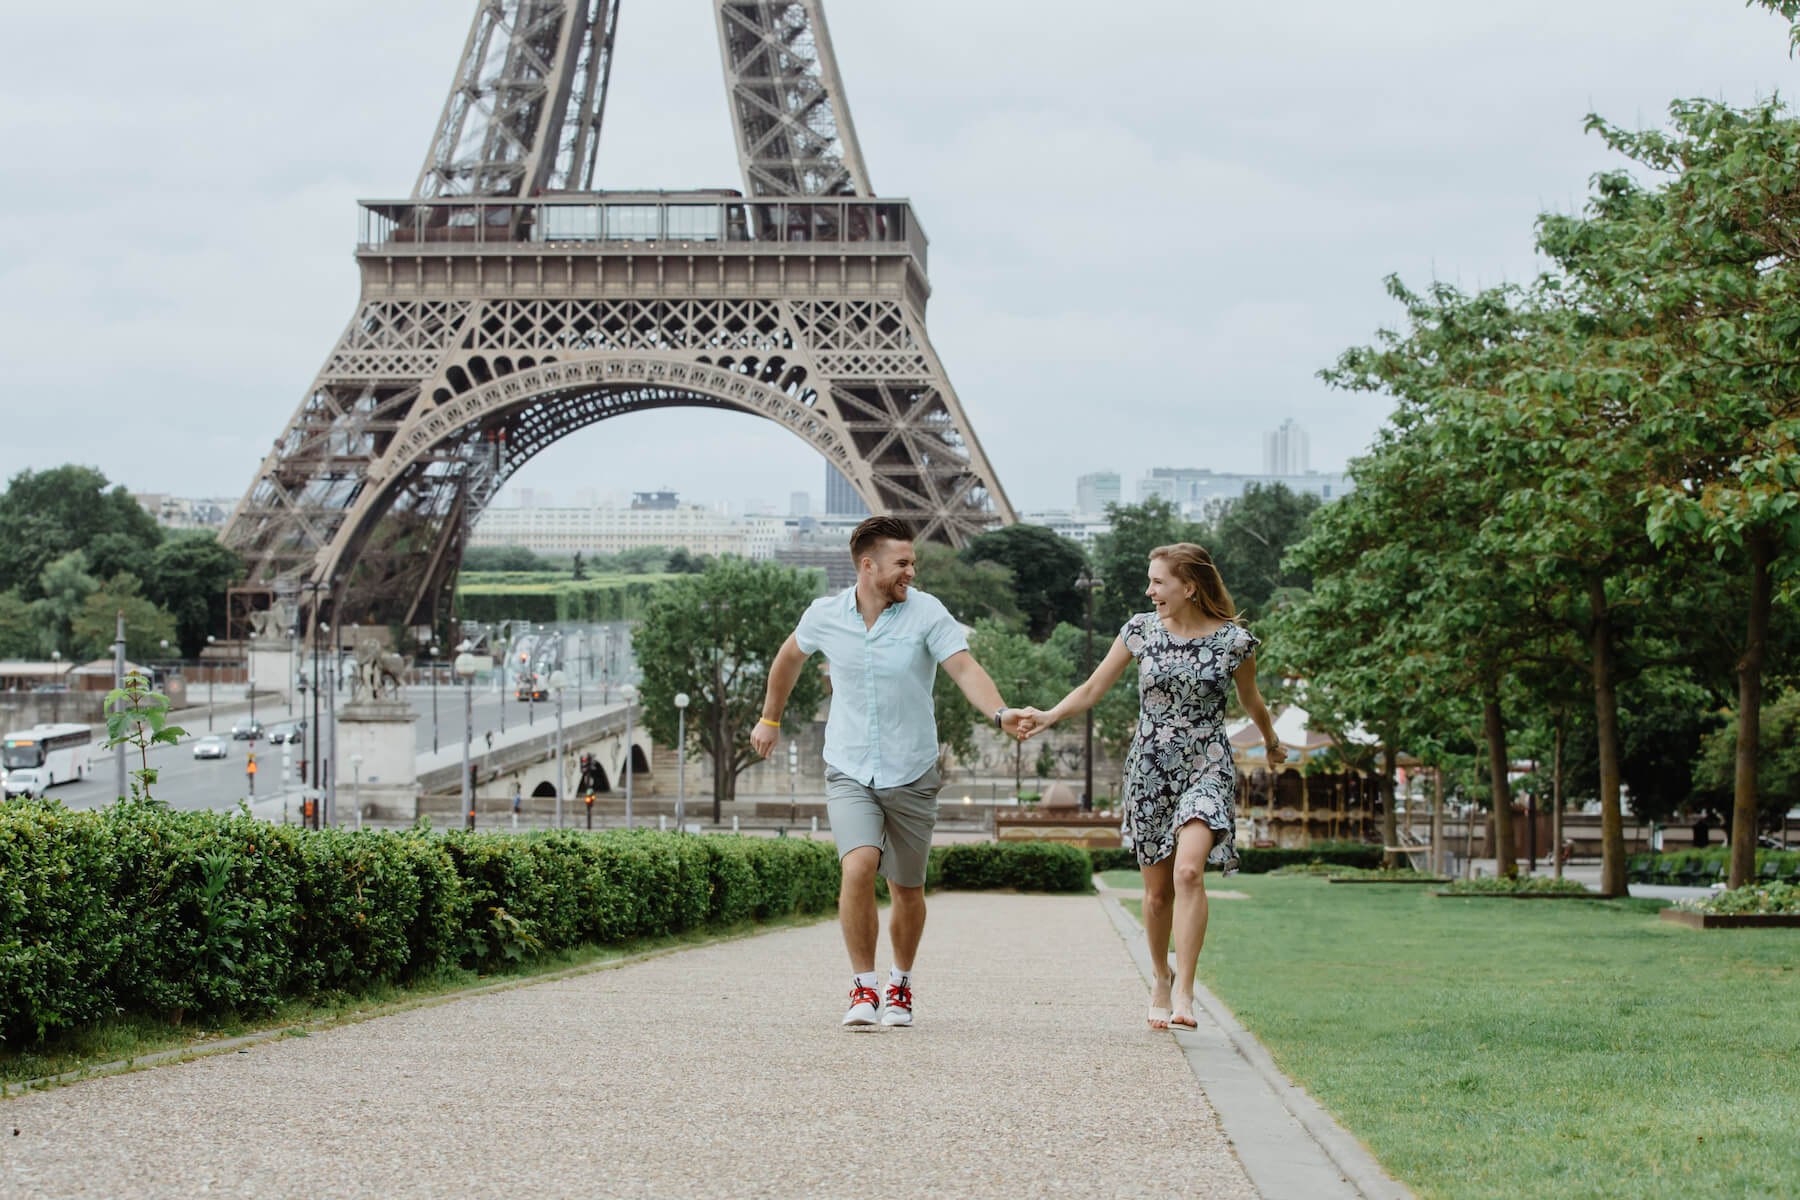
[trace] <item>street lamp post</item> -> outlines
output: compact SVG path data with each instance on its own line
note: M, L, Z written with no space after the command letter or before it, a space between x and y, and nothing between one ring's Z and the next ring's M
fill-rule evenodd
M433 644L428 647L430 659L433 724L433 749L435 754L439 749L439 717L437 687L437 656L440 648Z
M691 701L687 693L683 692L674 696L674 703L678 711L678 736L676 745L678 777L678 790L676 810L676 823L678 832L684 830L685 792L685 712Z
M459 646L459 652L454 661L453 670L462 681L465 694L465 730L464 735L461 780L461 793L464 811L467 815L469 828L474 829L474 802L471 773L472 709L472 689L476 666L475 658L469 651L469 643L466 641Z
M625 755L625 828L629 830L632 826L633 770L633 713L632 706L636 698L637 690L632 684L625 684L619 691L626 708L626 732Z
M362 761L362 755L358 754L351 757L353 769L353 805L355 809L357 829L362 829L362 814L360 804L360 765Z
M565 789L566 773L563 758L563 691L566 685L566 676L559 668L551 674L548 683L555 705L556 734L555 743L555 824L558 829L563 828L563 794Z
M208 664L208 731L212 732L214 728L214 676L216 672L216 664ZM209 634L206 639L208 646L212 646L215 642L214 635Z
M1094 593L1101 585L1084 565L1075 583L1076 588L1084 593L1085 605L1085 634L1084 679L1093 673L1093 611ZM1084 745L1084 789L1082 797L1083 810L1092 810L1094 799L1093 774L1093 712L1091 704L1085 712Z
M255 658L255 649L253 644L246 654L247 668L247 686L249 702L249 721L251 733L250 739L253 743L257 740L255 734L256 729L255 706L255 678L254 674ZM258 635L253 629L249 635L253 643Z

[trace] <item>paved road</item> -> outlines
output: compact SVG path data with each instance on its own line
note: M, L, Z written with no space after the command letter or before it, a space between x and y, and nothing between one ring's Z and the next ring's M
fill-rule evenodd
M316 1034L0 1102L0 1193L26 1198L225 1195L267 1197L938 1196L1021 1198L1174 1195L1245 1198L1256 1194L1175 1040L1143 1029L1144 982L1094 896L934 895L918 980L918 1027L850 1032L837 1027L848 980L834 922L674 954L625 967L469 998Z
M191 736L179 747L156 747L148 762L160 771L155 793L176 808L226 810L249 797L246 755L254 748L258 764L256 808L263 815L282 790L283 768L298 788L298 763L311 747L230 740L231 726L248 718L248 706L238 689L219 688L210 732L205 705L184 712L177 721ZM498 741L528 731L536 735L554 729L555 705L504 699L492 688L477 688L470 697L475 746L485 747L485 735L492 730ZM98 755L89 780L56 786L50 794L70 808L94 808L111 803L118 793L112 755ZM446 685L436 689L436 737L440 747L460 746L464 730L465 699L459 689ZM419 719L414 727L419 754L432 752L434 735L434 690L428 686L408 689L408 698ZM310 715L310 702L304 710L262 697L257 703L256 718L271 729ZM565 693L565 722L594 712L605 698L598 687ZM226 740L228 758L195 760L191 742L210 733ZM134 752L128 754L128 770L142 765ZM348 786L348 768L340 775L340 787ZM322 735L329 737L329 720L321 720ZM348 693L339 695L339 704L347 703ZM616 690L609 701L619 703Z

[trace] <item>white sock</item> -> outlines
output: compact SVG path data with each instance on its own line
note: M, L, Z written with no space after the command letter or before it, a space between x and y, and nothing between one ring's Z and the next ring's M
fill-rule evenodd
M896 967L890 967L890 986L910 987L911 971L903 971Z
M878 987L879 977L875 971L853 974L853 986L874 989Z

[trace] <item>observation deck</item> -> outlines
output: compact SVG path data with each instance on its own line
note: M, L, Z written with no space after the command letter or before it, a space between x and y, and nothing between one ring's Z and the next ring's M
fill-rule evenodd
M362 265L366 296L776 295L848 296L905 295L922 314L930 290L926 275L928 240L906 199L851 197L751 199L726 191L557 193L525 199L497 197L360 201L357 256Z

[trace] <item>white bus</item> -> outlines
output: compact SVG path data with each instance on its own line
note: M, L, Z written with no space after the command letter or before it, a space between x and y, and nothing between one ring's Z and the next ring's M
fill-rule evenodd
M41 796L48 787L58 783L87 778L90 770L89 755L93 739L91 727L81 724L40 724L31 729L5 733L0 739L0 764L5 770L5 792L9 795L28 793Z

